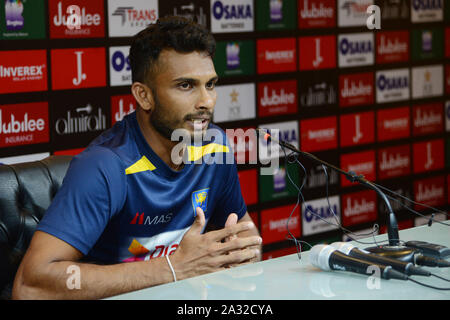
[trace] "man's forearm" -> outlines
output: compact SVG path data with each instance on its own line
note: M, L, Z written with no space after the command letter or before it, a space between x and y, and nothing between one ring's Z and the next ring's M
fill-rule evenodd
M32 277L26 275L27 270L18 269L20 273L15 281L20 282L14 285L15 289L13 293L13 298L24 299L99 299L149 287L173 281L172 274L165 258L164 257L145 261L131 262L112 265L99 265L66 261L51 262L45 267L38 272L34 272Z

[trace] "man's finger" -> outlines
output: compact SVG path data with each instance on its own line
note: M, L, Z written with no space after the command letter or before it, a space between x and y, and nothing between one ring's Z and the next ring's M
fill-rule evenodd
M194 221L191 227L190 231L195 233L199 234L202 232L205 225L205 216L203 210L199 207L197 207L196 210L196 216Z
M225 222L225 227L233 226L233 225L237 224L238 218L237 214L233 213L231 213L228 217L226 223ZM237 237L237 235L232 235L234 236L227 237L225 240L226 242L231 240Z

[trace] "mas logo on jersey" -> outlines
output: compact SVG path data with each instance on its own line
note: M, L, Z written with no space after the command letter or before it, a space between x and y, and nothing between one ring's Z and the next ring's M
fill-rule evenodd
M192 203L194 212L194 216L196 216L196 208L199 207L205 212L207 211L207 204L209 188L198 190L192 193Z

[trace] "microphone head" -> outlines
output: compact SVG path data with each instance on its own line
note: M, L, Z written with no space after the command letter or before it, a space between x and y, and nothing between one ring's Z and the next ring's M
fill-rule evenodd
M329 245L319 244L314 246L313 246L309 252L309 257L310 263L314 266L319 268L325 271L330 271L331 269L329 265L329 260L330 256L336 249Z
M347 256L354 247L355 249L355 246L349 243L345 242L335 242L331 244L331 246L343 253L347 254Z

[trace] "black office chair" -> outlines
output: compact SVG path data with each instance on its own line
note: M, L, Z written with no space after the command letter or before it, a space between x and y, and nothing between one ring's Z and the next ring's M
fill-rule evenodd
M43 160L9 165L0 165L0 299L10 299L15 275L38 224L60 187L69 165L73 156L51 156Z

